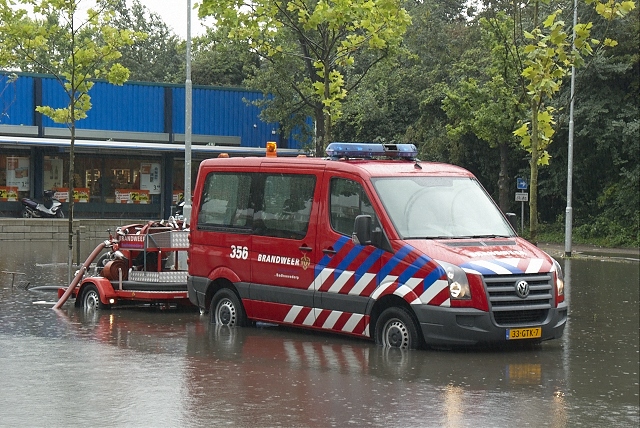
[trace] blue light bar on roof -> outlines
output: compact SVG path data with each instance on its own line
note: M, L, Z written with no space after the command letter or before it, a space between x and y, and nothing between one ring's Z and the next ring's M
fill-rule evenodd
M417 149L414 144L391 144L369 143L353 143L333 142L328 145L326 149L327 156L331 158L363 158L386 157L395 158L414 159L417 155Z

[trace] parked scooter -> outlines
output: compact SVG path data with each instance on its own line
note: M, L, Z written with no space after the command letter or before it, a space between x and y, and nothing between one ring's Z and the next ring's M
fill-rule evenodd
M43 192L44 199L42 203L28 198L23 198L21 202L23 206L22 217L27 218L65 218L62 209L62 203L58 200L54 198L54 192L50 190L47 190Z
M185 202L183 194L180 194L180 196L177 204L176 205L175 214L174 218L177 220L184 220L184 208Z

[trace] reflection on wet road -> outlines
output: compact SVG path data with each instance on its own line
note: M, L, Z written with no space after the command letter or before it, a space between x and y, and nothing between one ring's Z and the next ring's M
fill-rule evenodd
M9 276L0 275L0 426L278 426L505 427L509 426L554 427L576 426L637 427L640 422L638 400L638 264L583 259L563 262L571 311L564 338L537 346L502 350L411 351L385 350L369 342L333 335L315 334L265 325L249 328L215 328L196 312L122 309L87 314L67 303L59 312L33 301L55 301L54 292L36 292L17 287L11 290ZM67 269L36 266L51 261L52 251L65 260L65 245L36 249L33 244L17 243L9 254L3 245L0 270L22 271L30 285L64 283Z

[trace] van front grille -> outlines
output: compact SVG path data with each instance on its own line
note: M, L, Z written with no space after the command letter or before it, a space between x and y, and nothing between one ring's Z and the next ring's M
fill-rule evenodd
M539 324L545 321L553 303L553 297L552 274L501 275L489 276L484 277L489 297L490 309L493 315L496 325L508 327L521 326L530 326L534 324ZM526 281L529 286L529 293L525 298L521 297L517 294L516 285L521 281Z

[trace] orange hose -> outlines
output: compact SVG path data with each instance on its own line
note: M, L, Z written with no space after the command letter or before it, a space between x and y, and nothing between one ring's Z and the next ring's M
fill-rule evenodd
M111 245L109 241L104 241L96 247L86 260L82 266L79 270L71 283L65 292L60 298L57 303L53 307L53 309L59 309L66 301L78 284L82 278L85 272L92 262L100 253L107 245Z

